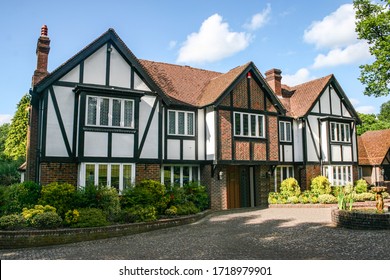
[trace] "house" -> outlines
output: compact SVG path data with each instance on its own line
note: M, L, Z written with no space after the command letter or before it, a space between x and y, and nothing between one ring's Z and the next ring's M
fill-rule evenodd
M46 184L53 181L61 181L81 186L90 183L108 185L121 190L146 178L160 181L168 185L175 184L182 185L191 181L197 181L207 186L211 197L211 209L221 209L257 206L267 204L268 195L282 179L292 176L296 177L304 188L308 186L311 178L321 174L328 176L334 184L345 184L357 177L357 155L356 124L360 121L344 92L333 75L290 88L281 84L281 70L273 69L262 75L252 61L223 73L171 64L138 59L111 28L51 73L46 72L50 47L47 28L43 25L37 46L37 68L34 73L31 92L32 101L28 142L26 179Z
M390 186L390 128L385 130L369 131L364 133L358 137L359 161L361 176L363 178L371 185L383 185Z

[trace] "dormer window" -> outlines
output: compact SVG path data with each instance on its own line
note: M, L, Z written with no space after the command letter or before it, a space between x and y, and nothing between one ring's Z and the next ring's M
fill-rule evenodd
M331 141L334 142L340 142L349 143L351 142L350 129L350 124L332 122L330 123L330 127Z

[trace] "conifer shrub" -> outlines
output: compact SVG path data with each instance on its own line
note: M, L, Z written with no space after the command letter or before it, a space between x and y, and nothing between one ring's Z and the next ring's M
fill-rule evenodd
M290 177L282 181L280 189L280 194L284 196L290 197L295 196L299 196L301 192L300 189L298 182L295 178Z
M321 176L321 175L312 179L311 184L311 192L318 195L325 194L331 194L332 191L330 182L329 181L325 176Z
M67 211L74 208L75 199L76 195L76 187L66 183L61 183L55 182L49 184L42 187L40 200L38 200L39 204L44 205L50 205L54 206L57 210L57 212L60 216L64 216Z
M355 182L355 186L354 189L357 194L363 193L367 193L368 189L368 184L364 179L360 179Z

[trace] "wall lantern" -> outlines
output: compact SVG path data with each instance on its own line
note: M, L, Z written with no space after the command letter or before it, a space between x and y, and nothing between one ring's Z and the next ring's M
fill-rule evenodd
M223 171L219 171L218 176L218 180L222 180L223 178Z

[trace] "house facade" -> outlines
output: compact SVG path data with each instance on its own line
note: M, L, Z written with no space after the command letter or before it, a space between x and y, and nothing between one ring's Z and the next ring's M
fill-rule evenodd
M370 185L390 186L390 128L385 130L369 131L364 133L358 137L359 157L360 176L367 181Z
M47 72L48 57L50 45L46 26L43 26L37 45L37 68L34 73L31 93L32 99L28 140L26 179L46 184L54 181L65 182L81 186L91 183L98 185L108 185L121 190L144 179L158 180L167 185L174 184L182 185L191 181L200 182L209 188L212 209L221 209L257 206L267 204L268 193L275 190L282 180L288 177L296 177L304 189L309 185L311 178L321 174L328 176L334 185L345 184L357 179L357 153L356 124L360 120L342 89L333 75L293 87L281 85L281 71L277 69L268 70L264 78L252 61L224 73L171 64L138 59L118 36L114 30L110 29L51 73Z

